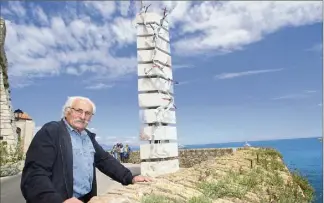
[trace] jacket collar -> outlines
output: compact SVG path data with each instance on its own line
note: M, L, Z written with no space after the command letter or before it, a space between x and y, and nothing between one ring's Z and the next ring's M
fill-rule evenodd
M69 130L73 131L74 130L67 122L65 118L63 118L61 119L61 123L63 123ZM81 133L85 132L89 135L87 136L90 136L90 138L95 138L96 136L96 134L92 132L87 129L86 129Z

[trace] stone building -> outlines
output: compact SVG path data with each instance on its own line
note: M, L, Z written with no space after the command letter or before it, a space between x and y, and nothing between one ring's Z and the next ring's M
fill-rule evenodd
M17 126L17 130L16 131L18 136L18 140L21 142L21 146L24 153L26 153L33 138L35 127L35 123L29 115L25 112L19 109L18 109L14 111L16 126Z
M6 56L4 47L6 32L6 28L4 19L0 17L0 141L7 143L8 146L14 146L17 144L18 138L16 131L16 125L12 109L11 102L9 85L8 76L8 64Z
M18 109L13 113L11 102L10 91L8 76L8 64L6 56L4 47L6 32L6 28L4 19L0 17L0 142L5 143L9 146L16 147L19 140L20 141L23 152L26 152L30 144L34 134L35 125L34 121L30 118L28 114Z

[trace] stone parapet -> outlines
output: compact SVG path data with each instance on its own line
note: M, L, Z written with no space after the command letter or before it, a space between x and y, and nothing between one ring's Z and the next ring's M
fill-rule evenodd
M180 167L183 168L187 168L191 167L196 164L198 164L204 161L225 155L234 153L232 148L207 148L205 149L180 149L179 152L179 157ZM140 155L140 151L133 151L131 154L128 162L131 163L137 164L141 163Z
M206 148L204 149L183 149L179 150L179 154L180 166L183 168L188 168L207 160L214 159L217 157L220 157L228 154L232 154L233 153L233 149L231 148L221 148L223 149L217 148Z

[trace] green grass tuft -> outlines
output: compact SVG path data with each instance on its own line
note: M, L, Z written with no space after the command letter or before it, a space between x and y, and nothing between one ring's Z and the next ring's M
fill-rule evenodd
M247 202L254 202L253 197L247 195L248 192L257 194L260 202L293 203L310 203L314 198L314 190L306 178L296 171L291 172L292 177L292 181L285 180L284 178L287 171L282 159L282 155L276 150L269 148L262 148L260 149L247 151L255 157L249 160L253 161L252 168L245 169L241 166L239 170L228 172L226 176L222 177L214 177L218 181L206 181L198 183L197 187L203 194L202 196L194 197L185 202L188 203L212 203L212 200L220 198L237 198ZM144 197L142 203L182 203L183 201L179 200L169 199L165 197L156 195L151 195ZM211 169L206 176L211 175L213 171ZM240 149L244 151L249 149Z
M305 199L309 202L313 201L315 193L315 191L313 187L310 184L307 178L301 174L301 173L296 170L295 170L291 172L292 177L294 182L295 183L303 190L305 197Z

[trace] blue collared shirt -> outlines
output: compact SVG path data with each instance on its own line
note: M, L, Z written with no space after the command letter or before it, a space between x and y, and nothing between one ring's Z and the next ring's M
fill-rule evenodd
M83 131L80 133L75 130L69 125L65 119L64 119L69 133L71 137L73 156L73 196L78 198L90 192L92 188L93 177L94 157L95 150L91 141L86 131Z

